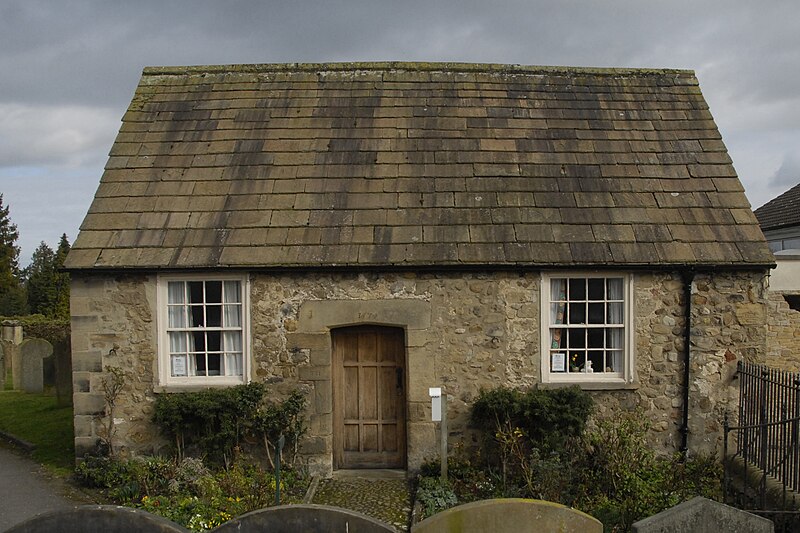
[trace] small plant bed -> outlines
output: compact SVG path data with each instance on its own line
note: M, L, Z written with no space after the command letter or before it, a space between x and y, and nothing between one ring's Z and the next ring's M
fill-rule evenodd
M602 522L607 533L629 531L633 523L696 496L719 499L721 495L721 468L715 458L698 456L685 461L679 456L664 456L657 454L647 440L649 425L643 414L637 411L624 413L588 424L592 408L591 396L577 388L521 391L501 388L482 392L472 407L472 424L480 433L480 448L471 452L458 447L448 459L448 481L440 480L440 463L432 462L422 466L415 497L425 518L450 507L483 499L517 497L554 501L586 512Z
M4 390L0 392L0 430L1 430L36 446L32 454L33 459L42 464L51 472L61 475L70 475L74 464L73 411L71 406L59 407L55 397L42 394L28 394L20 391Z
M126 386L127 376L119 369L109 368L103 385L106 407L98 422L101 430L96 454L86 457L76 470L76 477L85 486L100 490L111 503L139 508L164 517L195 531L206 531L245 513L276 504L276 492L280 488L280 504L301 503L309 486L309 479L305 469L298 462L298 445L306 429L304 416L305 398L298 390L279 401L273 400L263 383L252 383L229 388L159 395L156 400L153 421L172 445L172 457L143 457L123 458L115 445L114 411L117 397ZM277 461L280 461L280 485L276 481Z
M276 481L273 472L240 459L227 467L208 468L201 459L185 458L180 461L158 457L139 457L126 460L89 456L76 468L76 476L84 486L101 490L109 503L139 508L164 517L197 532L209 530L239 515L275 504ZM308 477L296 469L281 470L281 504L301 503L309 484Z

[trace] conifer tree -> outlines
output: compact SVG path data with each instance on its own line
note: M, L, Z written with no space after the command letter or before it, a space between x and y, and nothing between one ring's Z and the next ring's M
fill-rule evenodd
M65 319L69 319L70 315L69 305L70 291L70 278L68 273L59 271L63 268L66 257L70 250L71 246L65 233L61 237L55 256L56 284L57 297L54 316Z
M16 243L19 236L17 226L11 222L9 207L3 205L3 195L0 193L0 316L11 316L25 314L26 310L26 301L24 289L20 280L21 274L18 263L20 250Z
M56 285L55 253L45 242L41 242L33 254L31 263L26 270L26 285L29 309L32 314L40 314L53 317L58 296Z

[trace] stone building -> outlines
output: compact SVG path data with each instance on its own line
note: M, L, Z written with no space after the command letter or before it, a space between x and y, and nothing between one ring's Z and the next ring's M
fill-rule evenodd
M501 385L549 387L577 385L593 392L600 414L641 406L653 420L652 444L663 450L717 448L722 415L736 395L730 381L737 359L763 360L766 354L767 272L774 261L691 70L608 70L497 65L374 63L216 66L146 69L121 127L94 200L70 254L76 452L80 456L95 444L103 401L100 385L106 364L123 368L131 376L117 407L118 444L136 453L164 445L149 420L156 395L257 380L269 382L277 394L299 387L309 398L310 431L302 449L317 472L359 467L413 468L436 453L435 425L431 420L429 387L442 386L450 398L451 439L466 436L468 406L481 389Z
M770 273L770 309L768 315L767 364L772 367L800 373L800 183L758 208L754 212L771 249L775 254L776 266Z

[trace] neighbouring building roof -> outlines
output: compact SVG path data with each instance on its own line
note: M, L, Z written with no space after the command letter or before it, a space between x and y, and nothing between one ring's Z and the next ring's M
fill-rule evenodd
M793 226L800 226L800 183L782 194L758 208L754 212L761 226L764 231Z
M763 266L774 262L692 71L679 70L597 69L493 65L404 63L211 66L145 69L110 155L100 185L67 261L67 269L120 269L380 267L487 267L732 265Z

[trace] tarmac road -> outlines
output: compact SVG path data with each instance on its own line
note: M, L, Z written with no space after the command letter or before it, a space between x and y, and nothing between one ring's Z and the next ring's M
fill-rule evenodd
M42 467L28 458L13 450L4 443L0 445L0 532L38 514L76 505L90 503L76 495L67 495L67 486L62 480L50 478Z

